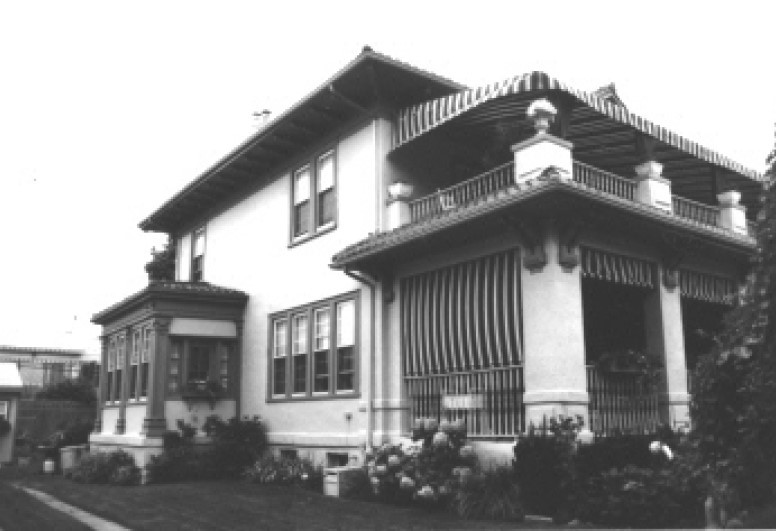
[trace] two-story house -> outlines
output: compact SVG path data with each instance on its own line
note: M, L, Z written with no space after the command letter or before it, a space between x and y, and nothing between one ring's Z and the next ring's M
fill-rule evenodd
M94 448L124 447L144 463L147 456L160 451L162 434L180 420L200 427L207 416L259 415L267 424L274 448L303 452L320 462L338 464L360 460L364 449L408 434L415 418L462 419L482 452L509 452L513 437L549 415L580 415L594 432L652 429L661 422L687 426L690 384L687 367L706 346L696 330L713 330L735 294L755 244L749 226L763 178L756 173L628 111L611 88L588 94L540 72L523 75L473 90L366 49L355 60L210 168L140 223L141 230L169 233L177 247L175 281L156 282L93 317L103 328L101 406L91 443ZM633 370L643 358L659 361L656 381ZM621 368L601 361L620 358L636 362Z

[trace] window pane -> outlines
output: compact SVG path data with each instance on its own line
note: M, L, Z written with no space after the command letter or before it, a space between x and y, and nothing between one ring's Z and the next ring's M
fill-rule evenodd
M273 395L286 395L286 358L275 358L273 361Z
M141 362L146 363L150 360L150 343L151 329L146 327L143 331L143 336L141 352Z
M205 249L205 234L204 229L199 229L195 232L194 237L193 256L195 257L204 255Z
M329 351L327 350L314 352L314 392L329 392Z
M308 320L307 315L298 315L294 316L292 334L293 339L292 348L293 360L292 358L293 370L293 393L306 393L307 357Z
M337 306L337 347L349 346L354 344L355 336L355 304L353 300L341 302Z
M138 365L132 365L130 371L130 383L129 394L131 399L136 399L137 397L138 368Z
M118 401L122 399L122 387L123 371L119 369L115 370L115 375L116 380L114 400Z
M335 196L333 188L319 194L318 226L322 226L335 221Z
M310 199L310 170L308 166L294 173L294 187L293 191L294 197L294 205L298 205Z
M148 362L143 362L140 367L141 373L140 393L140 397L143 398L147 397L148 386L149 366Z
M294 207L294 236L300 236L310 232L310 201L306 201Z
M354 386L355 367L354 358L354 349L353 345L348 347L342 347L337 349L337 391L354 391Z
M329 152L318 159L318 164L317 168L318 172L318 182L317 191L319 192L330 189L334 187L334 160L333 153Z
M177 393L179 389L179 382L180 364L182 344L180 341L174 341L171 346L168 379L168 391L171 393Z
M297 394L306 392L307 357L307 354L299 354L293 356L292 360L293 364L293 393Z
M229 382L229 347L226 343L220 342L218 344L219 374L219 382L223 391L228 390Z
M329 309L320 309L315 311L315 351L326 349L329 349L330 341L330 313Z
M273 350L273 357L285 357L286 355L287 322L286 320L274 321Z
M132 349L130 357L130 365L138 365L140 357L141 339L141 335L140 331L135 331L133 334L132 345Z
M208 380L210 355L210 345L202 343L191 343L188 362L188 367L187 382L205 382Z
M292 353L295 354L307 353L307 315L299 315L294 317L293 328L293 338Z

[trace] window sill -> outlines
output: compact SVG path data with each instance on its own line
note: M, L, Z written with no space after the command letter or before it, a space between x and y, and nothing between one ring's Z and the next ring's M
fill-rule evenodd
M267 403L289 403L300 402L317 401L336 400L360 398L360 393L353 391L355 392L339 392L335 394L327 394L317 393L309 395L276 396L273 396L267 400Z
M331 222L318 228L315 232L295 237L292 237L292 239L288 246L290 248L300 245L318 237L326 234L334 230L338 227L335 222Z

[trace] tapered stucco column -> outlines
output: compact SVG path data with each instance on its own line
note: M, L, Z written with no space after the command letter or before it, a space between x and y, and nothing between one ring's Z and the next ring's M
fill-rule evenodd
M569 261L567 253L561 253L559 231L551 220L537 228L536 241L543 242L543 250L531 249L524 257L542 255L543 260L523 260L522 279L522 312L524 343L524 401L526 413L526 426L541 424L544 418L581 415L588 426L588 396L586 378L581 277L580 267Z
M107 370L108 364L108 340L107 336L100 336L101 350L101 362L99 368L99 381L97 401L96 414L93 431L95 433L101 433L102 429L102 418L104 406L107 399L107 378L110 376Z
M153 331L151 339L151 356L149 366L149 381L147 395L146 415L143 422L142 433L148 437L162 436L166 429L165 404L166 381L168 352L170 319L155 319L153 323Z
M660 357L663 361L665 369L665 380L660 382L660 411L662 420L669 423L673 429L690 427L689 409L689 398L687 386L687 378L680 290L676 283L670 280L671 275L664 275L663 266L660 266L660 280L656 289L649 294L645 302L645 327L647 338L647 348L649 352Z

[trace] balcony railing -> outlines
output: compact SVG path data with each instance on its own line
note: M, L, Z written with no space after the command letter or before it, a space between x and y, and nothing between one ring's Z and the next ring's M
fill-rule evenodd
M573 167L573 180L586 186L621 198L633 201L635 197L636 183L633 181L580 162L574 160Z
M656 386L646 378L638 374L628 373L605 373L592 366L587 366L587 385L589 396L589 406L590 428L594 433L612 434L617 432L636 433L653 433L661 423L659 411L659 398Z
M672 198L672 206L674 215L697 222L703 225L714 227L720 227L719 223L720 215L718 207L707 205L684 198L674 195Z
M515 182L514 175L514 164L510 162L469 179L451 187L413 201L409 205L411 218L413 222L465 205L473 203L489 195L512 186Z
M463 419L466 424L468 437L514 437L524 431L523 381L522 367L517 366L462 373L409 377L405 378L410 406L410 419L429 418L455 420Z
M510 188L516 185L514 164L510 162L455 185L410 202L410 222L414 223L465 206L469 206ZM636 191L637 182L574 160L573 165L573 181L587 187L629 201L637 201ZM674 216L691 221L707 227L717 228L721 226L720 207L709 205L672 195L672 212ZM748 236L754 237L755 226L754 222L748 222Z

